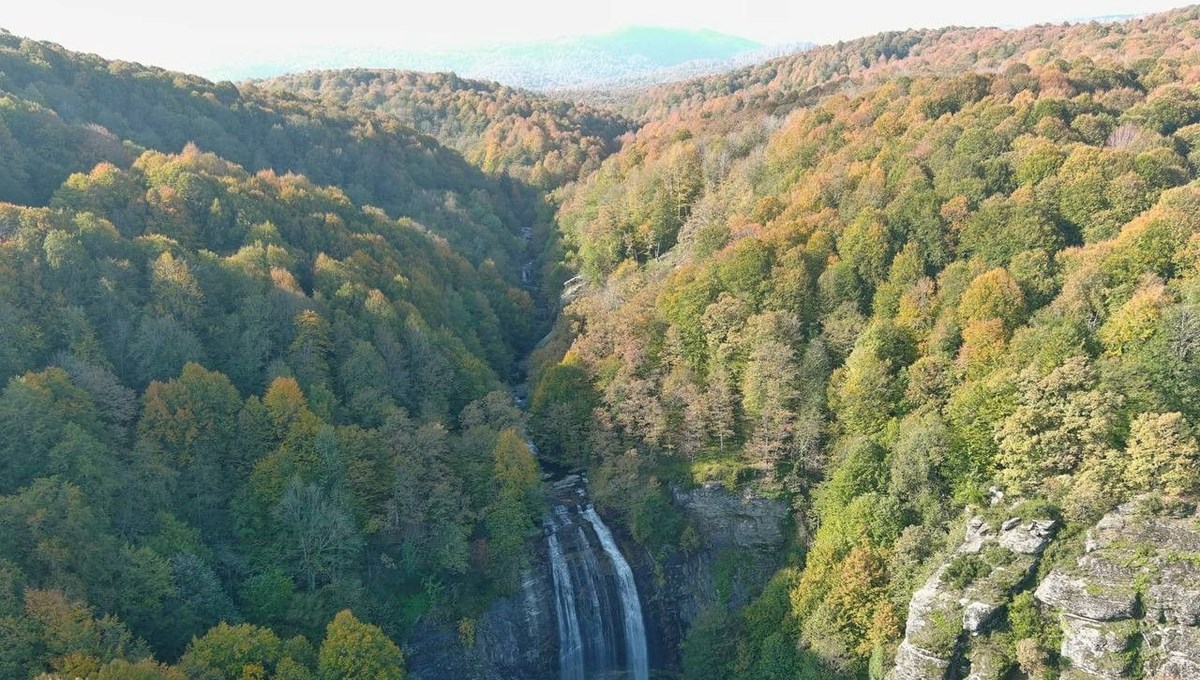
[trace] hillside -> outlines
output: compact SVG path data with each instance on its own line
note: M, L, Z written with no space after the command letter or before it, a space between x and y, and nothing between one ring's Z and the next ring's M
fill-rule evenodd
M268 79L257 84L270 92L292 92L322 101L328 105L376 111L391 116L461 152L464 157L490 174L506 173L539 188L551 189L592 173L602 160L619 147L618 138L632 129L632 123L607 111L489 82L464 79L452 74L430 74L401 71L353 69L338 71L319 71Z
M506 177L488 176L442 145L393 119L85 55L3 34L0 42L0 218L0 677L220 677L244 670L231 648L260 654L251 664L275 677L307 677L347 643L370 644L376 677L403 672L396 640L423 618L458 620L511 589L526 558L524 543L540 512L537 465L519 432L521 417L504 385L539 331L534 300L515 283L528 247L521 233L539 203L538 192Z
M950 75L966 71L993 72L1028 61L1046 63L1061 58L1069 63L1081 58L1115 62L1140 69L1169 68L1178 63L1191 64L1194 60L1193 8L1119 21L1094 21L1078 24L1044 24L1016 30L955 27L889 32L817 47L715 75L652 87L595 94L581 98L604 103L636 119L663 120L677 114L694 115L707 109L719 119L738 120L744 117L720 116L719 111L736 112L748 107L761 114L783 115L797 106L809 105L838 87L850 91L870 84L922 74Z
M888 34L831 46L719 76L634 94L627 111L647 122L599 171L567 193L558 221L584 280L555 340L544 351L531 406L531 427L541 455L590 468L597 499L663 560L684 549L687 526L662 520L673 487L706 484L790 500L800 526L791 560L753 604L740 610L718 600L696 621L682 654L688 678L880 677L892 664L914 590L953 555L969 507L1065 523L1042 571L1074 561L1088 527L1117 504L1149 492L1169 504L1200 492L1194 392L1200 375L1195 353L1197 192L1200 10L1192 8L1118 24L1039 27L1014 31L955 29ZM988 655L998 677L1012 670L1043 678L1068 665L1049 609L1023 620L1001 618L967 648ZM1003 564L958 560L960 586ZM988 597L1031 604L1028 581ZM938 644L953 649L956 627Z
M525 247L519 231L534 220L535 197L501 178L490 178L448 149L393 118L326 107L306 99L274 95L250 86L240 89L228 83L216 84L192 76L70 52L61 47L0 33L0 90L5 94L0 114L0 141L8 161L0 171L0 200L42 204L70 173L88 170L101 159L126 168L144 148L177 152L190 142L253 171L263 169L304 174L317 183L339 185L354 202L378 206L393 216L410 216L442 236L476 263L493 258L502 272L516 277Z
M709 73L717 71L727 62L763 47L753 41L708 30L695 31L653 27L630 27L613 32L447 52L410 52L399 49L350 49L291 55L278 63L232 65L214 74L229 79L264 78L306 70L361 67L436 72L452 71L462 77L503 82L509 86L541 90L581 87L604 82L646 77L687 65Z
M236 87L0 34L0 497L0 679L581 680L602 674L692 680L906 680L1200 678L1200 7L1114 23L900 31L824 46L684 82L553 96L459 76L370 69L309 72ZM686 57L724 59L749 46L717 35L634 33L495 58L495 68L580 70L659 68Z

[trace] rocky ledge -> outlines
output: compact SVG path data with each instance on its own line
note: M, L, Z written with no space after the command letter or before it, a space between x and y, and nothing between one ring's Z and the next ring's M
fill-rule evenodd
M694 523L708 545L714 547L732 547L756 550L774 551L786 542L785 525L789 515L789 508L786 502L750 495L733 493L718 485L710 484L692 489L675 489L672 494L674 502L679 505Z
M974 659L970 653L970 639L986 630L1017 588L1031 576L1040 556L1052 537L1057 523L1051 519L1012 517L996 525L978 516L968 521L963 542L935 571L912 598L907 619L905 637L898 650L894 666L887 676L891 680L941 680L948 677L985 677L974 665L983 665L985 659Z
M1144 677L1200 680L1200 518L1192 508L1174 513L1150 512L1130 502L1105 516L1089 533L1084 553L1073 566L1053 569L1037 588L1035 598L1058 613L1063 635L1060 653L1071 665L1063 677L1080 679Z

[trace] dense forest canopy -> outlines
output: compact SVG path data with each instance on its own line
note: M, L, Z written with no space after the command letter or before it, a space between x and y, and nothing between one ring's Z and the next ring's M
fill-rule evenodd
M474 263L491 258L507 275L516 271L525 248L519 229L535 219L536 196L504 177L488 177L455 153L391 117L346 110L285 94L276 95L252 86L237 87L229 83L214 84L197 77L69 52L61 47L0 33L0 143L6 162L0 172L0 199L26 204L42 205L71 172L89 171L97 162L107 161L126 168L144 149L177 152L190 142L252 172L268 168L279 174L300 173L320 184L337 186L358 204L378 206L394 217L409 216L443 237Z
M487 176L452 151L388 118L343 112L311 102L90 57L5 35L0 53L0 139L5 151L0 212L0 374L6 386L0 394L0 678L25 678L50 670L64 677L399 677L402 667L396 643L418 619L468 620L496 594L508 592L526 559L525 539L540 512L537 466L521 434L521 417L505 387L539 331L534 299L517 282L529 247L521 232L541 210L535 190L505 176Z
M505 173L544 189L552 189L591 173L605 157L617 149L619 137L632 129L630 122L608 111L504 86L497 83L462 79L452 73L427 73L354 69L334 71L319 71L268 79L258 85L273 92L299 93L339 106L349 106L386 113L462 152L466 158L489 174Z
M687 526L662 520L670 486L710 482L791 499L811 538L798 540L796 559L745 611L712 611L697 622L683 652L686 678L880 677L897 647L910 597L954 539L964 506L986 507L999 496L1038 503L1077 533L1119 502L1149 491L1175 496L1200 492L1200 459L1196 442L1197 239L1200 196L1194 182L1200 157L1200 13L1194 8L1125 23L1046 27L1014 31L952 29L881 35L811 51L730 74L637 93L628 109L648 122L600 170L565 192L559 222L572 260L588 281L545 351L531 407L531 428L543 454L593 469L597 499L628 522L634 535L664 555L687 543ZM1052 624L1013 623L988 641L1009 665L1039 678L1060 664Z
M476 621L498 597L515 592L532 556L544 510L541 466L587 472L596 505L659 565L703 543L670 491L702 484L788 503L794 523L783 566L745 608L721 602L696 617L681 648L684 679L882 677L895 658L912 594L960 539L965 508L1032 508L1064 525L1042 569L1076 559L1085 529L1120 502L1148 494L1164 508L1200 493L1200 49L1200 9L1190 8L1121 23L897 32L819 48L713 77L568 101L443 74L359 70L309 73L238 86L101 58L0 33L0 464L0 678L403 678L405 644L417 626L433 621L473 646ZM1055 678L1064 667L1056 625L1023 584L979 645L1020 677ZM952 560L946 578L964 584L1003 564L995 554Z

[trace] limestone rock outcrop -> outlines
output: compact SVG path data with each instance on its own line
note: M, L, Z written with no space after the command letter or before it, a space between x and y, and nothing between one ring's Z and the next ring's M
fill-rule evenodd
M1072 565L1054 569L1038 586L1034 597L1058 614L1063 635L1061 653L1071 666L1065 677L1088 679L1130 678L1135 671L1146 677L1200 680L1200 517L1193 510L1171 513L1142 509L1130 502L1109 513L1090 530L1083 555Z
M1030 577L1042 552L1052 538L1057 523L1051 519L1011 517L997 524L976 516L968 521L963 542L935 571L911 599L904 640L898 649L894 666L887 676L890 680L941 680L952 676L967 677L973 664L982 663L969 655L969 639L986 631L1015 589Z

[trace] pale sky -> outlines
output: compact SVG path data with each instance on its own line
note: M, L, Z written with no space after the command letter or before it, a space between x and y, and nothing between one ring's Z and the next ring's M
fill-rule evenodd
M1030 0L923 2L916 0L883 0L802 2L795 0L335 0L192 0L2 0L0 26L20 35L57 42L71 49L206 75L230 63L274 61L313 50L362 47L430 51L611 31L629 25L708 28L772 44L800 41L823 43L889 30L950 25L1020 26L1041 22L1152 12L1186 4L1180 0Z

